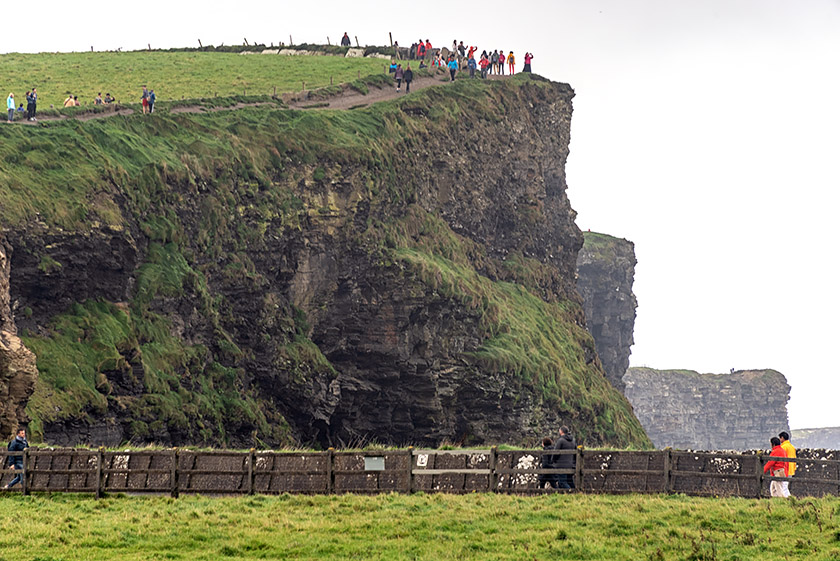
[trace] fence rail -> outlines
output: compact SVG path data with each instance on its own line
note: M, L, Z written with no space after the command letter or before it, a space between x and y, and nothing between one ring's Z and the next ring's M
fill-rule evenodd
M840 460L837 452L824 453L819 457L779 458L761 454L737 454L665 450L655 451L551 450L501 450L494 448L476 450L426 450L418 449L350 452L331 450L323 452L280 452L251 450L246 452L171 450L117 451L74 449L27 449L21 452L0 451L5 467L13 456L22 469L2 471L0 484L5 485L16 475L21 475L21 492L90 492L99 497L112 492L169 494L175 498L183 493L227 494L328 493L433 492L461 493L479 491L526 494L563 491L543 485L554 476L570 476L574 492L597 493L671 493L751 497L768 496L769 481L787 480L794 495L840 495ZM783 478L764 475L764 464L770 460L797 464L796 476ZM571 465L563 468L542 468L541 457L548 455L555 461L571 455Z

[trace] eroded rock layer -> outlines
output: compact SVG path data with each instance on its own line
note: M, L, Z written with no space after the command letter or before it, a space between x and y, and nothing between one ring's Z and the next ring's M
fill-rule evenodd
M745 370L727 374L702 374L686 370L659 370L633 367L628 370L624 378L625 394L633 406L635 412L655 446L702 450L745 450L766 448L771 437L788 428L787 404L789 397L790 387L782 374L773 370Z

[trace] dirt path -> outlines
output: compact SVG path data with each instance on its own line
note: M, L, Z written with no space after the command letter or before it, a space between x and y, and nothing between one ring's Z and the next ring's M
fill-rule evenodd
M292 101L288 103L288 107L294 109L352 109L366 107L374 103L393 99L406 95L404 83L401 91L397 92L395 87L380 87L372 86L367 94L349 90L335 97L319 100ZM97 113L85 113L75 116L62 115L56 116L44 116L33 122L24 120L17 123L27 125L36 125L40 122L50 121L71 120L85 121L112 117L118 115L132 115L136 111L130 108L122 108L117 111L108 111ZM268 102L240 103L231 106L221 107L209 107L201 105L187 105L170 108L168 112L174 114L197 114L241 109L245 107L270 106L275 104ZM447 83L443 78L442 74L432 76L420 77L411 83L412 92L436 85L443 85Z
M341 95L323 100L298 101L289 103L289 108L302 109L351 109L365 107L377 102L389 100L406 95L404 83L401 91L397 92L395 87L371 87L368 94L362 94L358 92L346 92ZM444 84L440 76L432 76L419 78L411 82L411 92L417 91L431 86Z

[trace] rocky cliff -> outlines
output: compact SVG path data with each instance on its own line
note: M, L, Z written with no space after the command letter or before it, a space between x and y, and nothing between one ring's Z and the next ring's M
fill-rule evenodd
M632 367L623 378L626 385L625 394L632 404L635 412L655 446L705 450L735 450L766 449L769 438L788 428L787 405L790 389L783 374L773 370L748 370L727 374L705 374L684 370L659 370Z
M318 112L257 108L204 115L172 115L57 124L44 128L5 127L0 152L14 145L16 154L0 158L0 170L13 189L3 193L3 227L11 257L9 292L21 338L38 356L39 379L27 407L34 432L55 443L117 444L122 441L247 446L290 444L347 445L373 440L401 444L520 442L546 434L561 421L571 424L587 443L644 446L648 442L627 401L607 382L588 333L574 279L577 254L583 242L566 195L565 175L573 92L569 87L526 76L496 83L457 82L361 110Z
M836 450L840 450L840 427L825 427L821 428L801 429L795 429L791 431L791 440L795 446L802 448Z
M582 298L587 325L594 339L596 348L608 380L620 391L624 391L623 377L629 365L630 348L632 344L637 302L632 290L636 262L633 243L627 240L587 231L584 235L584 245L577 258L577 286Z

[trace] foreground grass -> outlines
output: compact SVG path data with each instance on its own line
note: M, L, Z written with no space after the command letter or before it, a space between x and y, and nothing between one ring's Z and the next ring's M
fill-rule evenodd
M711 560L790 559L830 560L840 558L840 500L835 498L782 501L692 498L681 496L599 496L565 495L530 497L479 494L465 495L373 495L212 498L191 496L174 499L158 497L119 497L100 500L81 496L3 497L0 521L6 530L0 549L0 559L48 560L255 559L511 559L614 559L618 560L661 559Z
M273 95L275 86L278 94L302 89L302 82L306 82L306 90L330 85L331 77L335 84L354 81L359 77L383 72L383 60L367 58L352 58L317 56L296 57L273 55L244 55L229 53L189 52L94 52L90 53L66 53L10 54L0 55L3 73L0 85L4 98L12 91L18 103L25 103L25 91L34 86L39 92L39 108L46 109L51 103L60 108L68 94L77 95L83 104L91 105L98 92L110 93L123 103L139 102L142 85L155 89L158 101L207 97L249 94Z

